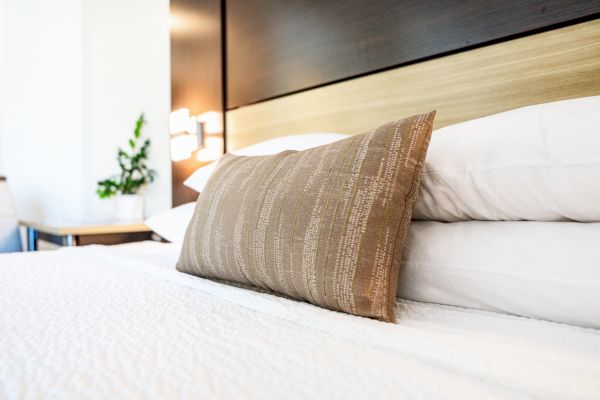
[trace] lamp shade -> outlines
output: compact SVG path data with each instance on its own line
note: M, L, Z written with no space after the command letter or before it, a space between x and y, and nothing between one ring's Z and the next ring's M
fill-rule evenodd
M5 177L0 177L0 252L9 252L20 251L21 247L15 209Z
M189 125L190 115L188 108L181 108L170 113L169 118L169 129L171 134L176 134L182 132L187 132L189 128L190 124Z
M179 161L187 159L191 156L198 146L197 139L195 135L185 134L177 136L173 136L170 141L171 159L174 161Z
M210 111L202 114L198 116L199 120L204 123L205 130L207 134L212 135L219 134L223 133L223 117L222 113L215 111Z
M196 155L196 159L201 162L209 162L219 159L223 154L223 136L206 136L204 147L199 150Z

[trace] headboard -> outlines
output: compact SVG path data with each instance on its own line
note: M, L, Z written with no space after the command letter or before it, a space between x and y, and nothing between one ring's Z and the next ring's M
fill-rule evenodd
M236 109L226 113L227 130L226 147L230 151L273 137L310 132L322 132L361 133L388 121L411 115L437 109L436 128L526 105L600 94L600 19L594 20L414 64Z

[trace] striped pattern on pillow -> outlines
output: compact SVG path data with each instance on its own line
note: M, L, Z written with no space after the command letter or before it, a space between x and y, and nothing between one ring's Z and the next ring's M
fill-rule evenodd
M406 234L418 188L435 112L431 112L387 124L372 131L323 146L302 151L286 151L275 155L251 157L227 155L221 160L199 199L184 242L177 269L197 276L261 288L338 311L390 321L394 321L394 308L398 271Z

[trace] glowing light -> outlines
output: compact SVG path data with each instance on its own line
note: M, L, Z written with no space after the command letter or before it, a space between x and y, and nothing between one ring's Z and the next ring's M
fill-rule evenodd
M223 152L223 138L220 136L207 136L205 139L205 145L203 148L199 149L196 155L197 160L201 162L208 162L213 161L217 159L222 156Z
M181 108L170 113L169 118L169 129L171 134L174 134L186 131L189 127L189 119L190 121L189 109L185 108Z
M204 123L204 130L206 134L218 134L223 132L223 126L222 113L215 111L210 111L199 115L198 120Z
M169 119L169 128L171 136L171 159L174 161L179 161L187 159L191 157L194 151L198 150L196 156L199 161L203 162L217 160L223 153L223 140L222 136L223 128L223 118L222 113L215 111L209 111L197 116L191 116L188 108L182 108L171 112ZM202 126L202 131L198 131L199 122ZM202 145L200 149L197 148Z
M195 135L185 134L172 137L170 141L171 159L174 161L179 161L184 160L190 158L193 152L198 146L197 140Z

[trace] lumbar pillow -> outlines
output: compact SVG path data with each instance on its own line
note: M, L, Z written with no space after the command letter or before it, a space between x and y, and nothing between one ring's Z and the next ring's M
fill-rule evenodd
M200 197L193 217L187 230L177 269L198 276L258 287L331 309L393 322L398 272L408 225L419 188L419 178L424 162L435 112L431 112L384 125L372 131L322 146L302 151L286 151L275 155L253 157L226 155L219 163Z
M414 210L414 219L452 222L466 220L519 220L600 222L600 114L600 95L530 106L442 128L433 133L421 182L422 190Z
M349 137L351 135L338 133L307 133L280 137L260 142L241 149L230 152L232 154L237 155L254 156L275 154L287 150L303 150L327 144ZM183 182L185 185L198 192L202 192L219 161L214 162L199 168Z

